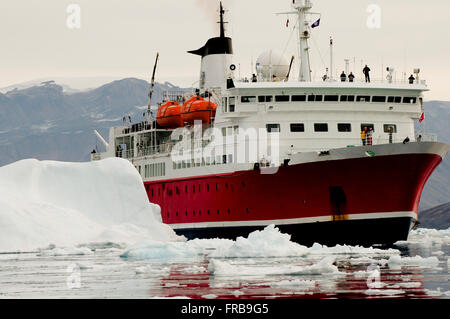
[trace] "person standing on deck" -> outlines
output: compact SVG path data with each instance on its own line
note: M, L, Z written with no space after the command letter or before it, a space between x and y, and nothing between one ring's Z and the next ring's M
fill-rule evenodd
M369 131L367 133L367 145L372 145L373 143L373 138L372 140L373 132L372 128L369 128Z
M355 77L352 73L351 71L348 77L349 81L349 82L353 82Z
M361 131L360 135L361 134L362 145L365 146L366 144L366 132L367 128L365 126Z
M370 83L370 74L369 72L371 71L369 67L366 64L365 67L363 70L364 76L365 74L365 79L366 83Z

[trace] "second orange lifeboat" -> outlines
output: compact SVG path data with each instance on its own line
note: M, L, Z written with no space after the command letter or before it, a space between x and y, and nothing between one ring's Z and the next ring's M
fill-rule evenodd
M176 102L172 101L168 101L162 105L158 108L156 120L159 126L166 128L177 128L183 126L183 122L180 115L182 107Z
M194 124L194 120L201 120L203 124L211 124L211 119L215 117L216 109L217 107L215 103L205 100L201 97L197 96L193 96L185 102L183 104L181 108L181 118L183 122L190 124Z

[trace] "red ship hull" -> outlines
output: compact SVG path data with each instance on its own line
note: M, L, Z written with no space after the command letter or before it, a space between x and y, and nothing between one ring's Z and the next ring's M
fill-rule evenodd
M281 166L276 174L263 174L258 170L238 171L227 174L192 177L181 179L150 182L145 182L149 200L161 206L161 213L163 222L171 225L178 234L184 235L188 238L234 238L247 235L252 231L274 223L282 231L291 234L293 240L305 244L316 242L328 244L337 243L366 244L387 244L400 240L406 240L410 230L417 220L417 211L422 190L429 176L442 160L441 155L428 153L402 154L303 163L294 165Z

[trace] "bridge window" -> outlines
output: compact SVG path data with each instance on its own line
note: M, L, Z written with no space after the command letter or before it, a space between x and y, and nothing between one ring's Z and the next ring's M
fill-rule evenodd
M370 96L357 96L356 101L359 102L370 102Z
M323 100L323 96L321 95L315 95L311 94L313 95L308 95L308 101L313 102L313 101L320 102Z
M373 96L372 98L372 102L383 103L387 102L386 101L386 96Z
M328 124L326 123L315 123L314 126L314 131L317 132L328 132Z
M291 123L290 126L290 131L293 132L304 132L304 123Z
M278 102L289 102L290 100L290 96L288 95L277 95L279 96L275 96L275 101Z
M306 95L292 95L291 100L293 102L301 102L299 101L303 102L306 101Z
M258 102L261 103L268 102L272 102L273 96L258 96Z
M416 102L416 97L403 97L403 103L408 104L415 104Z
M355 96L353 95L341 95L340 97L340 101L343 102L354 102L355 100Z
M389 96L387 100L389 104L390 103L401 103L402 97L398 96Z
M325 95L324 97L324 101L327 102L335 102L339 101L339 96L337 95Z
M256 96L241 96L241 103L255 103L256 101Z

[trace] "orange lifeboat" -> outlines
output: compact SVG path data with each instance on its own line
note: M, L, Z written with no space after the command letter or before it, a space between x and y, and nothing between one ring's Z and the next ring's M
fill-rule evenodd
M183 122L180 115L181 111L181 106L176 102L172 101L168 101L162 105L158 108L156 120L159 126L166 128L175 128L183 126Z
M194 120L201 120L203 124L211 124L211 119L215 117L216 109L217 107L215 103L205 100L201 97L197 96L193 96L185 102L183 104L181 108L181 118L183 122L190 124L194 124Z

